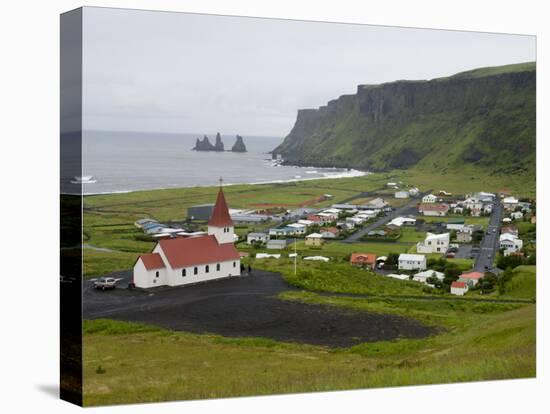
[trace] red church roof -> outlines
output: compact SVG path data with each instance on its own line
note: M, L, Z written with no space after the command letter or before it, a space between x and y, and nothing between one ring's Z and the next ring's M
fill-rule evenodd
M144 254L139 257L142 261L146 269L149 270L164 268L166 266L165 265L160 254L156 253L150 253L148 254Z
M169 263L172 268L179 268L240 259L239 253L232 243L219 244L214 234L206 236L185 238L178 238L162 240L158 242Z
M229 214L228 208L222 188L220 188L218 193L216 202L210 219L208 225L219 227L224 227L233 226L233 223Z

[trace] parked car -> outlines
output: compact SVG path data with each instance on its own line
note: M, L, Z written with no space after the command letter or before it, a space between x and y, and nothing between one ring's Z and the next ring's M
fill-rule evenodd
M455 257L455 253L451 252L447 252L445 256L445 257L449 258L453 258Z
M118 281L114 278L106 277L108 278L102 277L94 281L94 288L103 290L112 289L116 287L116 282Z

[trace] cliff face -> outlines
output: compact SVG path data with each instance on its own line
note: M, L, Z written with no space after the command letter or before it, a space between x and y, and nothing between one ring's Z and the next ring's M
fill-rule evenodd
M299 110L295 125L282 144L272 151L281 154L288 163L306 165L352 167L376 171L416 166L430 170L455 169L465 164L474 164L493 171L508 172L521 172L535 167L535 63L528 63L495 68L487 68L461 73L450 77L424 81L399 81L378 85L360 85L354 95L343 96L317 109Z
M247 150L244 142L242 136L238 135L236 135L236 141L231 150L233 152L247 152Z

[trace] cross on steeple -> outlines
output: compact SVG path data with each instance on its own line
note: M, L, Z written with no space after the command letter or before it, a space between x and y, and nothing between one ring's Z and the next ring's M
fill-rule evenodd
M219 181L220 185L220 189L223 185L223 179L220 175Z

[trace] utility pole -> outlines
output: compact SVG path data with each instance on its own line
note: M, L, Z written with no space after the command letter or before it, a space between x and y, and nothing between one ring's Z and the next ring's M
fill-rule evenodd
M294 264L294 274L296 277L297 271L297 240L295 237L294 242L295 247Z

